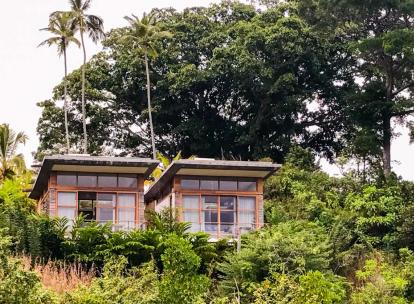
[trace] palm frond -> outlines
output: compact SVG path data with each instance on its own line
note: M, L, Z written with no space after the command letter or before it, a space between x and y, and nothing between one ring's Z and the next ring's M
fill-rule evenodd
M93 42L97 42L100 39L104 38L105 36L103 24L103 19L97 16L93 15L87 15L85 25L86 23L86 30L88 33Z

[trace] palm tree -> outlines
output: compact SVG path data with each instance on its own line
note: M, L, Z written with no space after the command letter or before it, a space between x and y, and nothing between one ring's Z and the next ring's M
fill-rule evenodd
M83 52L82 79L82 105L83 127L83 132L84 136L83 143L83 149L84 153L87 153L87 138L86 121L85 98L85 75L86 55L86 51L84 39L84 33L88 34L92 41L96 43L100 39L104 37L103 20L99 17L94 15L86 14L86 11L90 8L91 0L69 0L71 7L71 13L73 21L80 33L81 44Z
M66 140L66 148L68 154L69 152L70 146L68 124L68 111L67 88L67 49L70 43L75 43L79 48L80 44L79 42L75 37L76 28L73 23L71 13L69 12L56 12L50 16L49 21L48 27L40 30L50 32L53 36L40 43L39 46L47 45L49 46L56 45L57 47L59 58L63 53L64 61L64 117Z
M149 57L155 58L158 54L155 48L154 43L157 39L172 36L169 32L160 30L156 23L156 19L154 14L145 15L145 12L141 19L134 15L131 17L127 16L123 17L130 23L130 28L124 38L132 41L133 46L142 50L144 57L147 85L147 93L148 111L151 136L151 140L153 159L157 158L154 135L151 107L150 85L149 64Z
M25 169L26 169L23 154L16 154L16 150L20 144L26 144L27 136L22 132L17 133L10 128L8 124L1 124L0 127L0 181L1 181L7 178L12 178L14 175L24 173Z

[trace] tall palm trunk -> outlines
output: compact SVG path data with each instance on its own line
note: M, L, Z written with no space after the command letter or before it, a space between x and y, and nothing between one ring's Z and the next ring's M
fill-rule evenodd
M147 86L147 97L148 107L149 119L151 134L151 141L152 147L153 157L154 161L156 159L156 155L155 142L153 126L151 109L150 92L150 79L148 61L148 57L146 51L145 53L145 66L146 70Z
M81 42L83 51L83 55L82 76L82 98L81 96L82 102L82 112L83 132L84 137L83 142L83 151L86 155L87 151L87 138L86 119L85 98L85 74L86 56L86 52L83 35L83 31L81 28L80 32Z
M64 121L65 125L66 145L66 152L69 153L70 147L69 135L68 124L68 109L67 90L67 60L66 47L63 48L64 60L64 78L65 76L64 83Z

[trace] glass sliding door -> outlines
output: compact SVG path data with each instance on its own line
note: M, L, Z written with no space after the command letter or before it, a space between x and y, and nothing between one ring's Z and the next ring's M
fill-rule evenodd
M236 216L235 212L236 206L236 197L232 196L220 196L220 234L223 235L233 235L235 232Z
M96 212L96 221L100 223L114 223L115 219L116 194L114 193L98 193L97 195Z
M218 196L201 196L202 213L203 213L201 218L202 220L201 224L202 226L202 230L205 232L212 234L217 234L218 232Z
M136 202L136 195L132 193L118 193L117 214L117 223L120 229L125 230L130 230L135 228L135 224Z
M184 195L183 198L183 221L191 223L191 226L190 231L192 232L196 232L200 231L201 228L200 223L200 210L199 201L200 197L197 195Z
M238 196L238 224L240 231L240 233L246 232L250 230L255 229L256 221L256 198L254 197L244 197L240 196L239 198Z

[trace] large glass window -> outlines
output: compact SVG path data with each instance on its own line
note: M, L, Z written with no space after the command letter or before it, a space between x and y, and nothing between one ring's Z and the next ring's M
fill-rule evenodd
M118 176L118 187L123 188L137 188L137 179L136 175L130 174L123 174Z
M218 227L218 197L216 196L202 196L202 206L203 210L202 219L202 224L205 232L211 233L213 234L217 233Z
M76 216L76 209L74 208L63 207L59 207L58 210L58 216L61 217L65 217L70 220L74 220Z
M255 215L256 207L256 198L254 197L239 197L238 200L238 218L239 228L241 233L245 232L249 230L254 229L256 221Z
M220 229L221 233L226 234L234 234L235 215L236 197L228 196L221 196L220 199Z
M135 194L131 193L121 193L119 194L118 195L118 207L133 208L135 208Z
M60 186L76 186L77 184L77 178L76 174L72 173L68 173L60 172L57 175L57 184Z
M124 229L129 230L135 227L135 222L136 200L136 195L132 193L120 193L122 194L118 194L118 206L117 210L118 214L117 213L118 219L118 224Z
M199 209L199 196L183 196L183 208L186 209Z
M204 231L216 236L223 235L231 235L236 236L239 232L243 233L254 228L256 223L256 197L232 196L222 196L204 195L200 196L192 195L183 195L183 220L192 224L191 231ZM201 204L201 210L198 209L199 204Z
M96 220L101 223L114 222L115 218L115 208L114 208L116 204L116 194L112 193L99 193L97 194L96 215Z
M75 219L76 215L76 193L74 192L58 192L57 196L58 202L57 215L60 217L65 217L72 221Z
M197 179L181 179L181 188L184 189L196 190L199 189L199 180Z
M257 182L255 179L245 178L236 179L226 178L221 179L217 178L207 178L195 179L197 178L185 178L181 179L181 188L185 190L199 190L197 189L206 190L236 191L253 192L257 190Z
M75 207L76 205L76 193L74 192L58 192L58 206L71 206Z
M108 174L106 175L98 175L98 187L117 187L117 177L116 175L112 175Z
M97 177L96 175L86 174L78 174L78 186L81 187L96 187L97 185Z
M201 225L200 227L199 211L197 210L184 210L183 215L183 219L186 223L187 222L191 223L190 231L192 232L196 232L200 231Z

